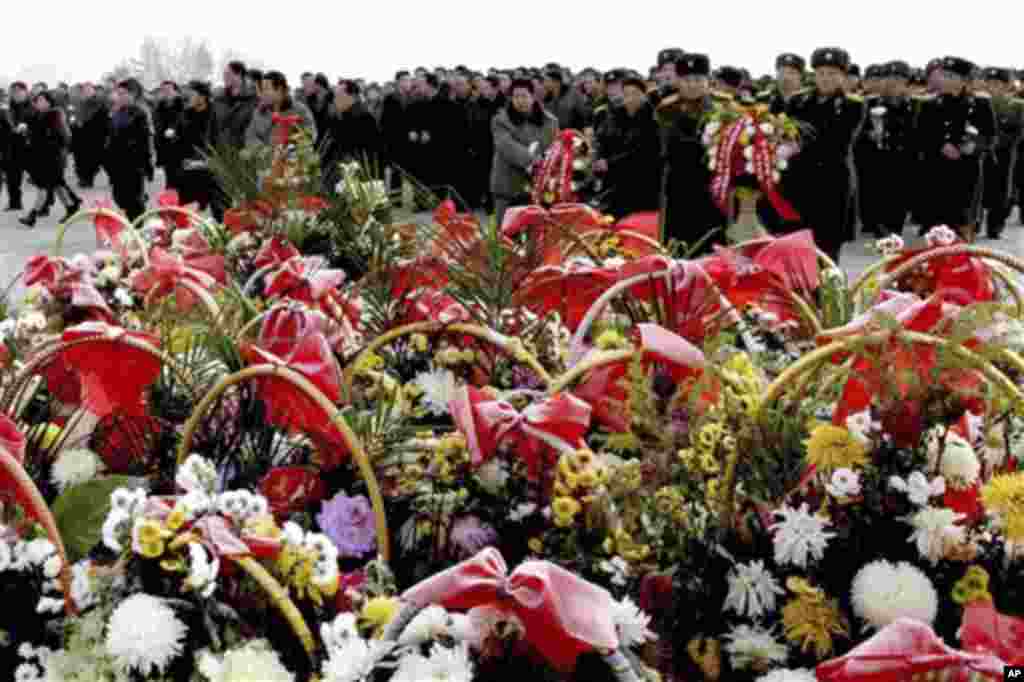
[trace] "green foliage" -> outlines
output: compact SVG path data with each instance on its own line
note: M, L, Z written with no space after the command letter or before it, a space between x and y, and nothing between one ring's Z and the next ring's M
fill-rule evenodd
M70 488L57 498L52 509L57 525L69 556L69 561L73 563L84 557L102 538L102 527L110 508L110 496L118 488L131 486L134 479L126 476L111 476L106 478L95 479Z

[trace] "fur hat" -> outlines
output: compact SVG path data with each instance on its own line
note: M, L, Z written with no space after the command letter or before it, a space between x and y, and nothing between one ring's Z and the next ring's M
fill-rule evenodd
M659 68L669 63L675 63L682 58L685 53L681 48L666 48L658 52L656 63Z
M973 63L968 60L959 57L951 56L943 57L941 69L956 74L964 78L970 78L976 67Z
M984 80L993 81L999 81L1005 83L1009 83L1013 80L1013 76L1011 70L1007 68L993 67L989 67L984 70L983 75Z
M812 54L811 59L811 65L813 69L824 67L833 67L838 68L845 72L849 69L850 63L849 55L844 49L833 47L817 48Z
M723 66L718 69L715 74L716 79L730 87L737 88L741 86L744 80L744 74L740 69L730 66Z
M696 53L687 53L680 56L675 63L676 67L676 71L679 76L686 76L691 75L706 76L710 76L710 61L707 55Z
M776 58L775 63L776 70L784 67L793 68L801 72L805 71L806 63L804 58L794 53L782 53Z

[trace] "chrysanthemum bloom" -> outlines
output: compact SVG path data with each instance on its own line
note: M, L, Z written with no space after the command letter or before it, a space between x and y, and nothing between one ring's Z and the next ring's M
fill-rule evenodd
M981 494L982 503L989 512L997 514L1001 519L1006 539L1015 544L1024 542L1024 472L994 476L982 489Z
M840 635L847 636L849 631L846 619L842 616L836 600L827 599L823 590L811 587L804 581L791 579L786 584L792 588L799 587L797 595L785 605L782 612L785 635L788 640L800 646L802 651L806 652L812 649L819 659L827 658L833 652L833 636Z
M140 592L123 601L112 614L108 625L106 641L107 652L125 666L146 675L156 671L162 673L173 659L182 653L187 629L174 612L163 600Z
M916 567L906 562L894 564L883 560L866 564L856 575L851 585L851 599L854 612L871 628L880 629L900 618L910 618L931 625L937 615L938 603L938 594L928 577Z
M847 429L829 424L821 424L815 428L805 442L807 463L816 468L819 473L829 475L835 470L841 468L853 469L868 462L868 449L866 444Z

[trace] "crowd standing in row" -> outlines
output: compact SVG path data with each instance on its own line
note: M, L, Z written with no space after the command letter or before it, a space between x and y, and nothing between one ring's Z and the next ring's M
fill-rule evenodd
M780 188L823 249L837 260L842 244L854 237L856 223L873 234L900 233L909 218L923 229L940 223L954 226L970 240L983 222L989 237L998 239L1014 204L1024 201L1024 166L1015 163L1024 139L1024 104L1015 97L1021 86L1018 73L1006 68L980 68L960 57L938 58L919 70L901 61L872 65L861 72L842 48L820 48L811 55L809 72L803 56L786 53L776 59L776 74L753 81L747 71L727 65L712 71L709 57L670 47L658 53L657 62L646 75L627 69L573 73L558 64L478 73L465 68L401 71L384 87L345 77L332 86L326 74L305 73L294 92L282 72L249 70L239 61L225 67L222 88L202 82L165 82L148 94L134 79L49 88L14 82L0 116L0 158L11 211L21 210L25 174L42 191L21 222L30 227L59 199L70 216L82 202L65 180L68 156L72 156L79 188L91 188L101 168L109 177L114 201L131 219L144 212L146 183L160 167L183 202L208 207L219 221L227 205L203 161L210 147L239 149L270 142L277 115L297 114L316 137L326 170L347 159L367 160L387 175L394 191L405 176L471 210L493 211L500 223L507 207L527 202L532 169L561 129L583 130L592 140L602 208L615 216L660 209L664 236L695 244L728 220L711 199L703 126L716 107L757 103L798 120L806 134L783 176ZM765 205L761 220L774 231L792 230ZM326 172L325 191L331 191L337 176Z

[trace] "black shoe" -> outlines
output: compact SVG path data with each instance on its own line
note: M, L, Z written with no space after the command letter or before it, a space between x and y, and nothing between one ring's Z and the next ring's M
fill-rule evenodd
M43 217L41 218L49 217L50 213L50 207L48 206L43 208L36 213L37 217Z
M19 211L23 210L22 204L19 202L17 203L13 203L9 204L5 210L8 212L12 212Z
M32 228L35 226L37 219L37 215L35 211L30 211L30 213L25 216L18 219L18 222L28 228Z

